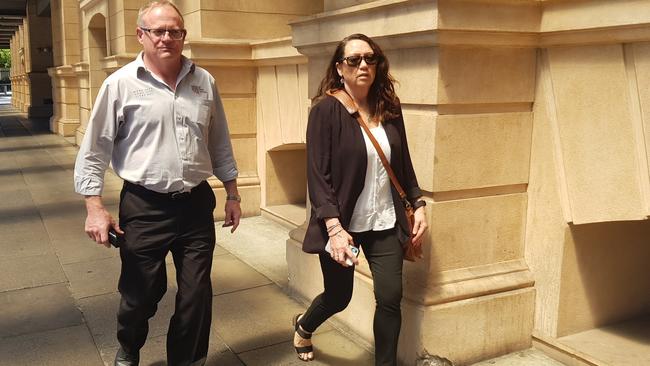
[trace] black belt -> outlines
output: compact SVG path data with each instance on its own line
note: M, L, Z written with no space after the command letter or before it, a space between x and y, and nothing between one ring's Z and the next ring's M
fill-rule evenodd
M142 186L126 181L124 181L124 188L129 191L147 195L153 197L161 198L162 199L179 200L189 198L194 190L195 190L204 184L209 184L205 181L202 181L200 184L187 191L184 190L165 193L162 193L150 190Z

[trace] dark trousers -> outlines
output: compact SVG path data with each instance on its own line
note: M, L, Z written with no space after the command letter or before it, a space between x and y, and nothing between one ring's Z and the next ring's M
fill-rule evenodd
M125 183L120 200L120 225L125 233L125 242L119 247L122 264L119 285L121 300L117 317L118 322L117 337L122 347L127 353L134 354L144 345L148 331L148 320L156 313L157 305L167 290L167 281L165 257L171 251L176 271L176 281L178 289L175 301L175 312L171 319L167 336L167 359L170 366L189 365L206 357L211 323L212 291L210 277L215 240L213 216L215 197L209 185L204 181L189 193L179 197L153 192L136 185Z
M401 324L402 270L403 253L396 234L395 229L375 232L351 233L356 244L360 245L369 263L373 279L376 304L373 327L375 342L375 365L397 366L397 346ZM324 281L324 292L317 296L303 316L300 321L302 328L309 332L313 332L332 315L345 309L351 300L353 289L354 267L344 267L336 262L327 253L319 255Z

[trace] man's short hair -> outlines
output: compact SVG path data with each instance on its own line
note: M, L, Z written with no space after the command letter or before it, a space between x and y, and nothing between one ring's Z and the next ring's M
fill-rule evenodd
M174 5L172 1L168 0L156 0L150 2L139 9L137 20L137 26L141 27L145 26L143 19L149 12L155 8L166 6L172 7L177 13L184 28L184 20L183 16L178 8Z

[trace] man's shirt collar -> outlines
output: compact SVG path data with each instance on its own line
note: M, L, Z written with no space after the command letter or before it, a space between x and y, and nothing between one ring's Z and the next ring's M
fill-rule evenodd
M182 66L179 75L183 75L183 77L189 73L193 73L196 67L194 63L188 58L182 55L181 54L181 58ZM138 55L135 60L136 72L136 77L140 77L140 72L144 72L151 73L147 68L144 62L144 52L141 51Z

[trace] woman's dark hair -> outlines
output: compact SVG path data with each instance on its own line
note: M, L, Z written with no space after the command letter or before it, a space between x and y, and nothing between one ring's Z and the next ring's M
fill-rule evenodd
M346 37L340 41L329 63L325 76L320 84L318 92L312 101L316 102L324 98L326 91L334 89L341 89L344 87L338 74L336 67L342 61L346 44L352 40L361 40L366 42L371 48L374 54L380 58L376 66L376 74L375 79L369 91L368 100L372 116L379 117L384 121L398 117L400 115L399 100L395 93L394 84L396 81L389 72L389 63L379 45L366 35L357 33Z

